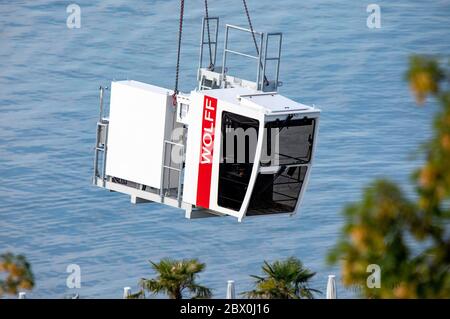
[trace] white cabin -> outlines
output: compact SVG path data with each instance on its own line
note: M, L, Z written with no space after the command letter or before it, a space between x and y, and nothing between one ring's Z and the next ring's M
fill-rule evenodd
M228 49L228 35L231 31L252 32L245 29L227 25L223 61L223 67L205 68L202 63L204 40L204 26L202 32L200 62L198 76L198 88L188 93L179 93L174 98L172 90L134 81L114 81L111 85L109 117L103 116L103 91L101 87L101 111L97 132L93 183L100 187L130 195L132 203L158 202L183 209L187 218L230 215L236 217L239 221L248 216L296 213L304 195L310 174L317 138L320 110L294 101L277 93L282 35L278 33L258 33L261 37L260 55L250 56ZM255 59L257 63L257 74L255 82L240 79L227 74L226 60L227 54L236 54ZM277 57L269 57L267 53L268 41L275 38L279 41L279 52ZM275 79L266 79L266 63L272 60L276 61ZM208 18L216 23L218 28L218 18ZM211 43L217 43L217 35Z

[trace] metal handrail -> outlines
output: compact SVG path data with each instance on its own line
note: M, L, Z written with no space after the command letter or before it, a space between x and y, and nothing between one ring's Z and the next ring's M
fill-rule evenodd
M97 184L97 178L100 178L104 187L106 178L106 169L107 149L108 133L109 123L105 122L103 115L104 109L104 92L109 88L101 86L99 88L99 120L97 123L97 129L96 140L94 150L94 171L93 182ZM104 137L103 147L100 147L100 136L101 132L100 127L103 127L103 131ZM101 172L99 172L99 152L102 152L102 163Z
M184 147L184 144L176 143L171 141L165 140L164 142L167 144L173 145L175 146Z
M104 103L104 94L107 89L108 91L108 87L106 87L100 86L99 89L99 121L101 122L103 121Z
M219 23L219 17L207 17L209 18L204 17L202 21L202 28L200 46L199 64L197 77L197 81L200 81L200 69L202 68L203 60L203 51L204 47L202 47L206 44L210 45L213 44L214 46L214 50L213 63L215 66L216 62L217 50L217 46ZM205 40L205 21L207 20L209 21L214 20L216 23L215 32L214 36L215 40L210 42L206 41Z
M251 58L255 59L259 59L259 57L257 56L255 56L247 54L232 50L228 49L226 49L226 52L231 53L242 56Z
M223 80L222 84L225 89L226 87L226 80L225 82L226 75L225 73L227 69L226 66L227 57L227 53L234 54L258 60L257 67L256 84L258 89L260 89L261 77L262 54L262 50L259 50L259 54L255 56L250 55L237 51L228 49L229 30L232 29L245 32L252 33L259 36L260 40L260 48L264 47L263 46L264 33L262 32L253 31L248 29L233 25L226 24L224 51L223 56L222 79Z
M276 73L275 80L275 88L277 88L279 84L279 75L281 56L282 36L282 32L277 32L275 33L269 33L266 35L265 48L265 53L263 69L263 76L265 76L267 61L271 61L273 60L277 61ZM274 37L276 36L280 37L279 38L278 49L278 55L275 57L267 57L268 46L269 40L270 37Z
M177 194L178 206L181 207L181 185L183 166L183 161L181 161L178 168L174 167L172 167L169 165L165 165L166 151L166 145L176 146L182 148L180 149L184 150L184 144L178 143L172 141L166 140L164 140L163 153L163 164L161 172L160 191L160 196L162 200L164 196L165 198L164 191L164 177L165 169L173 170L174 171L178 172L178 179ZM170 190L170 178L168 181L168 187Z
M253 33L257 35L262 35L265 33L256 31L253 30L253 31L249 29L234 25L227 24L226 26L229 28L238 30L246 32Z

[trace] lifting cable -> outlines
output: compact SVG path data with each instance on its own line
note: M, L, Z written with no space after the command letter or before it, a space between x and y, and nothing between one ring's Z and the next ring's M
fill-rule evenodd
M177 54L176 71L174 91L172 97L173 98L172 102L174 107L178 106L177 105L177 95L179 92L178 88L179 76L180 62L181 44L183 27L184 7L184 0L180 0L180 9L179 26L178 41ZM170 191L171 170L169 167L168 174L168 189L166 195L171 192ZM172 127L175 128L176 119L176 115L174 113L172 120ZM172 163L172 156L169 156L169 162L168 166L171 167ZM164 178L162 181L163 189L164 187ZM166 146L164 142L164 150ZM162 160L165 161L165 159ZM164 168L163 171L164 174Z
M207 26L208 45L209 49L209 59L210 63L208 68L209 70L213 70L214 69L214 65L212 55L211 41L210 34L209 16L208 9L208 0L206 0L204 1L205 7L205 18ZM202 40L203 42L203 39Z
M184 0L180 0L180 11L179 26L178 41L177 56L176 71L175 84L173 96L173 104L175 107L176 103L176 95L177 95L179 91L178 92L179 73L180 63L181 43L183 26L184 8Z
M246 14L249 26L252 36L256 51L257 54L259 57L260 53L257 43L255 34L251 20L246 0L242 0L243 2L245 13ZM269 82L267 79L266 75L264 73L264 84L268 86ZM263 67L262 62L261 63L260 67Z
M176 96L179 92L178 88L179 76L180 63L181 47L182 33L183 29L184 7L184 0L180 0L180 9L179 28L178 39L177 56L176 71L175 84L173 96L173 105L176 105ZM212 56L212 52L210 34L209 17L208 8L208 4L207 0L204 1L205 7L205 14L207 26L208 41L209 51L209 57L210 63L209 68L211 71L214 67ZM252 36L256 51L257 55L260 56L260 50L257 43L255 34L251 20L246 0L242 0ZM265 74L264 75L264 84L268 86L269 82ZM261 66L262 68L262 61Z
M257 43L256 38L253 27L250 16L247 5L246 0L242 0L243 2L245 13L246 14L249 26L251 32L255 47L257 55L259 55L259 49Z

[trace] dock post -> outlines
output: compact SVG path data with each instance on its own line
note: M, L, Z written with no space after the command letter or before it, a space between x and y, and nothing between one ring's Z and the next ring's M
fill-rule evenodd
M335 275L329 275L328 278L326 294L326 299L337 299L337 291L336 286Z
M124 287L123 292L123 299L128 299L129 296L131 296L131 287Z
M228 280L227 285L227 290L226 299L236 299L235 294L235 284L234 280Z

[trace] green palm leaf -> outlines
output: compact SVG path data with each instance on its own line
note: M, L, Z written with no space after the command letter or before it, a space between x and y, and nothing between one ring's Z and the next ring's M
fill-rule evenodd
M209 298L213 295L211 289L196 283L197 275L204 270L206 266L204 263L200 263L197 259L192 259L174 260L167 258L161 260L157 263L150 261L151 267L156 272L156 277L151 279L141 279L140 284L143 290L145 290L153 294L166 294L169 298L176 299L182 299L185 295L189 295L193 298Z
M285 260L277 261L271 263L264 261L262 268L263 276L251 275L251 277L255 279L255 289L242 293L249 298L280 299L296 299L305 298L310 299L314 298L314 294L320 294L320 291L309 287L309 282L316 273L312 272L304 267L299 259L292 257Z

